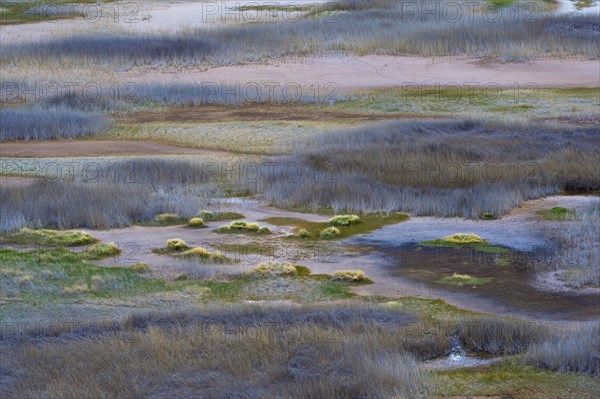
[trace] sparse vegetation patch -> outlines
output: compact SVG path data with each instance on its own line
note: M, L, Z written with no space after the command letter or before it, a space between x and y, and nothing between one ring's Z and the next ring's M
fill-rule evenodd
M266 263L261 263L248 272L249 275L254 276L260 277L277 276L295 276L299 275L296 266L290 263L286 262L264 262Z
M351 270L336 270L333 275L332 279L345 282L350 282L354 283L365 282L367 279L364 271L357 269Z
M249 233L268 234L270 233L270 229L266 227L261 227L256 223L251 223L243 221L233 221L229 225L220 227L215 231L218 233Z
M20 230L14 233L4 235L5 239L10 242L17 243L37 244L47 246L62 246L66 247L73 246L79 246L91 244L98 242L98 240L88 233L81 231L62 231L46 229L37 230L26 228L21 228Z
M438 280L438 283L450 285L463 286L465 285L470 286L475 286L487 284L491 280L488 278L479 278L464 274L459 274L455 273L451 276L442 278L443 279Z

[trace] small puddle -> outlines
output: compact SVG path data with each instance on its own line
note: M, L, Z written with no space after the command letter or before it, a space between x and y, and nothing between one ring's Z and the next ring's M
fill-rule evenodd
M423 368L433 370L438 369L446 369L467 368L490 364L503 359L502 357L487 357L479 356L475 354L471 355L467 353L457 336L450 339L451 351L447 357L427 361L422 364Z
M483 252L468 248L441 248L421 246L417 244L410 244L397 248L385 248L381 251L388 260L386 266L392 275L415 284L424 284L441 296L461 297L465 301L489 301L494 304L495 309L532 315L552 319L562 319L581 320L599 316L600 297L593 293L551 292L539 289L535 285L536 270L529 266L532 257L543 257L543 253L511 251L499 254ZM452 277L454 274L471 276L482 281L474 283L444 283L442 279Z

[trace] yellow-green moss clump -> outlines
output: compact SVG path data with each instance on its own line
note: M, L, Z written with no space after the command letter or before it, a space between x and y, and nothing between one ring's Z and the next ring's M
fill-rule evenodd
M181 239L177 238L172 238L174 239L168 239L166 243L166 249L169 251L178 252L187 250L191 248L186 242Z
M355 224L361 223L361 220L359 216L355 215L336 215L329 220L329 223L335 226L347 226Z
M131 266L130 269L138 273L146 273L150 271L150 268L146 263L140 262Z
M488 241L475 234L467 234L457 233L443 238L439 241L445 242L450 244L463 245L485 244L489 244Z
M465 285L474 286L479 285L483 285L489 282L491 280L488 278L479 278L475 277L465 274L459 274L455 273L451 276L447 277L438 280L438 283L444 284L461 286Z
M348 282L362 282L366 280L366 276L363 270L356 269L351 270L336 270L333 275L332 279L334 280Z
M176 214L164 213L166 214L161 214L156 216L154 220L155 224L163 226L181 224L185 223L185 219Z
M90 260L97 260L105 258L117 256L122 252L115 243L99 243L85 249L83 252L84 257Z
M231 260L221 253L219 252L211 252L204 248L196 247L197 248L192 248L185 251L178 256L186 258L194 258L203 260L208 261L212 263L231 263Z
M271 262L267 262L265 263L261 263L248 272L249 275L260 277L277 276L296 276L299 274L297 268L293 264L286 262L281 263Z
M195 218L190 219L188 223L188 227L193 228L200 228L205 227L205 224L203 219L198 217L193 217Z
M243 221L234 221L227 226L223 226L218 229L217 228L217 232L222 233L242 233L246 232L253 233L268 234L270 233L270 229L266 227L261 227L256 223L250 223Z
M326 228L320 232L320 237L323 239L330 239L336 237L340 235L340 230L335 227L330 227Z

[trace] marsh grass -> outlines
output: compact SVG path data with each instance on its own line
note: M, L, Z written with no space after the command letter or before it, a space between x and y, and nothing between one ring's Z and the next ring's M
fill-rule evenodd
M441 284L453 285L458 286L473 286L484 285L490 282L491 278L481 278L475 277L468 275L455 273L451 276L445 277L438 280L437 282Z
M167 226L180 225L186 222L186 219L176 214L164 213L166 214L161 214L157 215L151 223L145 223L149 225L163 226Z
M90 249L82 252L73 252L64 248L23 252L8 248L0 249L0 257L2 261L2 273L0 273L0 284L4 296L18 299L26 306L36 306L42 303L60 303L79 298L118 298L155 292L168 289L164 281L142 278L137 270L128 268L97 266L89 262L116 255L117 251L113 245L98 244ZM27 276L27 285L19 281Z
M560 128L553 125L509 123L475 120L452 121L396 121L325 133L298 145L295 154L277 161L282 166L269 169L261 180L248 185L250 190L264 194L265 198L276 205L293 208L299 207L316 209L327 207L336 212L402 211L419 216L432 216L478 218L486 214L498 217L529 199L541 197L569 189L595 190L599 183L600 146L596 138L599 130L595 127L574 127ZM289 176L289 164L295 167L294 177Z
M57 178L35 179L31 184L12 186L0 185L0 231L16 231L22 227L37 228L99 228L124 227L135 223L153 225L157 214L180 214L182 224L197 214L197 210L207 203L205 198L225 195L220 178L205 170L202 165L188 160L138 158L106 165L92 162L87 169L85 161L81 173L77 172L72 177L66 174ZM53 170L65 171L69 164L51 163ZM7 163L2 165L7 169L12 163Z
M532 346L528 351L525 357L526 363L545 369L567 372L574 372L583 373L598 377L600 374L600 323L596 322L579 328L575 331L565 331L542 343Z
M538 211L538 214L542 215L543 220L552 221L561 221L574 220L576 213L574 209L569 209L562 207L554 207L554 208Z
M198 217L194 217L188 221L187 227L194 228L199 228L206 227L206 226L203 219Z
M418 361L447 355L450 351L450 339L458 331L467 346L491 353L521 353L543 342L548 336L548 328L530 322L466 314L440 302L405 298L396 303L379 304L322 304L295 306L274 305L267 307L232 305L185 311L135 313L117 323L65 327L64 331L38 328L24 336L19 345L8 346L2 365L11 371L12 382L5 391L7 398L36 395L50 389L60 397L105 396L172 396L205 395L211 397L253 392L266 396L323 397L430 397L438 392L464 394L473 392L520 397L523 387L540 387L544 395L533 394L542 399L549 391L544 381L559 392L580 393L582 398L591 398L595 385L590 377L552 373L524 365L519 356L490 366L428 373L421 371ZM89 368L109 375L115 362L130 371L125 377L101 379L89 385ZM429 319L426 312L414 313L416 304L434 312L436 319ZM412 311L397 307L401 303L410 307Z
M21 228L18 232L7 234L3 237L10 242L17 243L36 244L46 246L61 246L66 247L88 245L98 242L98 240L88 233L81 231L62 231L46 229L35 230L27 228Z
M353 269L351 270L336 270L333 275L331 279L346 282L356 283L371 282L367 278L365 272L361 270L357 269Z
M295 265L287 262L278 263L276 262L265 262L259 264L248 272L248 275L257 277L274 276L295 276L299 275L298 271Z
M295 218L290 218L274 217L263 220L275 226L294 226L297 237L305 239L318 239L324 230L335 228L339 232L326 238L347 238L355 235L368 233L390 224L400 223L407 220L409 216L405 214L397 213L383 214L385 213L368 213L360 215L360 223L349 224L345 226L340 224L337 227L331 226L331 222L313 222Z
M490 242L474 234L467 234L458 233L439 239L437 239L420 242L419 245L425 246L449 248L454 248L469 247L481 252L490 253L495 253L500 254L509 252L508 249L490 244Z
M519 399L573 398L592 399L596 398L597 379L586 375L573 373L552 372L525 365L519 358L514 358L481 367L438 371L432 377L432 383L435 387L432 395L438 396L467 397L511 397Z
M97 243L85 249L82 253L83 257L88 260L100 260L105 258L114 257L122 253L122 250L118 248L117 244L111 243Z
M215 232L218 233L236 233L234 234L246 233L253 234L251 233L262 234L271 234L270 229L266 227L261 227L256 223L252 222L238 221L234 221L228 225L219 227Z
M593 59L598 56L597 40L598 22L594 15L546 15L540 12L533 21L518 18L506 11L501 19L492 23L486 15L478 12L468 18L464 16L457 21L440 20L438 13L424 15L404 13L402 1L385 4L377 3L358 9L350 9L335 14L335 23L324 23L317 18L306 17L293 23L281 22L221 28L207 31L194 29L182 30L174 34L157 33L137 34L107 34L93 33L48 40L44 42L3 46L0 53L3 62L43 62L49 60L68 64L74 60L81 65L93 65L100 62L121 66L135 64L150 65L178 65L197 64L220 65L256 61L287 56L303 56L313 54L341 53L362 55L369 54L414 55L433 57L464 55L480 57L496 57L503 61L525 61L542 56L582 56ZM435 2L424 1L418 6L435 8ZM516 5L524 13L527 6Z
M100 113L75 110L67 108L43 108L35 105L34 107L9 108L0 109L0 141L21 140L42 140L68 138L95 135L107 129L111 124L111 120Z
M245 217L244 215L239 213L233 212L214 212L205 210L201 210L199 214L202 219L209 221L224 221L229 220L244 219Z
M546 227L546 235L555 242L554 248L539 259L532 260L532 266L540 271L555 271L557 279L568 287L578 288L587 287L600 287L600 253L598 249L598 237L600 237L600 202L592 204L576 210L567 221L556 221ZM561 219L564 214L561 210Z

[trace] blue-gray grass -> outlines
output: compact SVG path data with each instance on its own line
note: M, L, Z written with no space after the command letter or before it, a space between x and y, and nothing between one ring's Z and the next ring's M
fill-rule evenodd
M545 257L534 262L538 270L554 270L556 278L569 287L580 288L588 286L595 287L600 287L600 246L598 242L600 235L600 201L576 210L573 220L551 223L547 228L547 235L555 244L552 250L548 251Z
M34 107L8 108L0 110L0 141L15 140L42 140L64 138L70 138L97 134L110 126L110 119L97 112L88 112L60 107L45 108L36 106Z
M190 161L148 158L129 161L122 168L110 169L94 175L93 182L85 181L84 176L77 175L73 181L57 180L38 180L30 184L12 186L0 185L0 231L13 231L25 226L36 228L48 227L53 228L104 228L128 226L133 223L151 220L158 214L174 213L186 218L190 218L196 215L198 210L206 206L205 198L225 195L213 175L199 164Z
M599 54L600 23L595 15L547 15L539 10L533 12L527 5L518 12L504 9L497 20L491 18L489 8L482 14L477 6L473 15L469 11L473 7L460 2L464 14L457 19L434 13L409 13L403 0L354 6L349 3L328 22L311 14L293 23L288 21L265 24L256 24L208 30L186 29L173 34L161 33L137 34L85 34L24 44L3 46L0 52L2 62L54 60L55 61L73 59L89 63L115 63L122 66L134 64L159 65L199 64L220 65L291 56L332 53L412 55L427 56L449 56L462 55L478 57L497 57L503 61L523 61L545 56L583 56L587 58L597 58ZM426 0L416 5L424 9L439 7L439 2Z
M498 217L526 200L551 194L567 189L599 189L600 144L596 138L600 131L597 127L564 129L546 125L505 124L486 121L463 120L459 121L403 121L389 122L340 131L324 133L308 142L299 143L295 154L279 159L262 174L263 178L248 185L249 189L265 195L266 199L281 206L298 207L332 207L335 212L390 211L402 211L417 215L456 216L478 218L487 213Z

